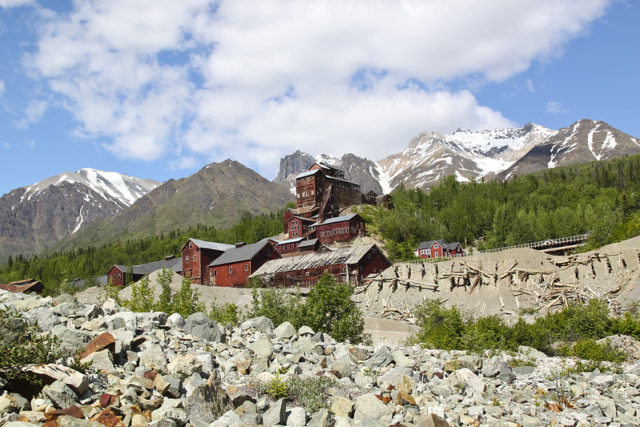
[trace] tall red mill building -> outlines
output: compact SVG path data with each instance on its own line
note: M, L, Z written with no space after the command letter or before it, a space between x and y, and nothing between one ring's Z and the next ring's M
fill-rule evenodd
M233 245L206 241L190 238L181 249L182 255L182 269L184 277L191 278L193 284L211 285L209 274L209 264L223 254L226 250L236 247Z

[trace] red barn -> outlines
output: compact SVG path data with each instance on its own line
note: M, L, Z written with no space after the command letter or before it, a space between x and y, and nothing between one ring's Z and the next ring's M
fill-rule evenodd
M280 258L272 239L264 239L256 243L248 245L241 243L237 244L234 248L228 250L209 265L211 283L216 286L228 287L237 286L244 286L247 282L249 276L262 265L269 260Z
M365 245L363 246L352 246L294 257L290 257L268 261L250 276L253 277L260 277L263 282L270 286L311 286L315 284L325 271L334 276L337 282L348 282L356 285L362 283L362 279L370 274L380 272L392 265L376 245Z
M321 223L314 223L310 230L315 231L315 236L321 244L329 244L335 242L339 242L350 241L356 237L365 235L365 221L357 214L353 214L329 219Z
M156 261L149 263L130 266L120 265L114 265L107 274L107 279L112 285L121 287L138 280L154 271L164 268L171 270L178 274L182 274L182 263L180 258L176 258L172 256L168 256L164 260Z
M236 247L233 245L206 241L190 238L181 249L182 255L182 268L184 277L191 278L193 284L211 285L208 265L223 254L226 250Z
M446 243L444 240L431 240L429 241L421 242L417 249L413 253L420 258L432 258L451 257L464 256L465 254L459 242Z

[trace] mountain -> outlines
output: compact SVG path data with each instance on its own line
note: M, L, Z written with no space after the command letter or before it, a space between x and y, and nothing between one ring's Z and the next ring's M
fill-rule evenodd
M296 175L305 170L315 161L321 160L345 170L347 178L361 184L364 192L372 190L379 194L388 193L401 184L409 188L429 188L447 176L453 175L461 182L484 179L508 179L515 174L522 175L553 167L598 160L605 160L626 155L640 154L640 140L609 126L606 122L583 119L566 128L555 131L533 123L528 123L522 127L475 131L459 129L449 135L436 132L424 132L413 138L406 149L376 162L361 158L352 154L346 154L340 158L326 155L312 156L298 151L281 159L281 169L275 181L294 186Z
M627 155L640 154L640 140L614 128L605 122L583 119L566 128L562 128L546 139L544 143L527 153L508 168L497 175L497 179L508 179L515 175L522 175L532 173L547 168L600 160L606 160Z
M129 207L138 199L159 185L156 181L134 177L113 172L106 172L94 169L82 169L75 172L67 172L45 179L27 187L15 189L0 198L0 260L14 253L31 254L39 251L77 232L87 224L100 219L110 217Z
M236 223L245 212L253 214L269 213L281 208L287 203L295 200L287 187L267 180L254 171L235 161L227 160L220 163L209 164L193 175L177 180L169 180L139 199L129 208L110 218L95 222L77 233L71 238L55 246L55 249L67 249L82 246L103 244L120 237L134 238L153 235L203 224L226 227Z
M383 194L383 189L380 183L380 173L376 163L368 159L359 157L351 153L345 154L340 158L324 154L315 157L297 150L297 151L280 159L280 171L273 181L287 186L294 195L295 193L295 179L298 174L307 170L316 162L325 162L344 170L346 179L359 184L363 193L373 191L379 194Z

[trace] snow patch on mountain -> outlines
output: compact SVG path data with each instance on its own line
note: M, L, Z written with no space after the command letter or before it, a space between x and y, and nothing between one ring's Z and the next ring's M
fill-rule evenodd
M160 183L152 180L139 178L114 172L107 172L89 168L85 168L74 172L66 172L45 179L25 188L25 190L19 202L28 201L35 196L44 191L50 186L59 186L65 183L78 183L83 185L96 192L104 198L117 204L123 208L130 206L141 197L157 187Z

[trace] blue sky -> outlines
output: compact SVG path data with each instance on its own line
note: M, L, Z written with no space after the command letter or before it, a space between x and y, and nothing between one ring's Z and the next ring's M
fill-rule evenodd
M315 2L288 0L257 1L87 0L66 1L0 0L0 194L67 170L90 167L159 180L187 176L210 162L233 158L253 168L271 180L277 172L279 158L298 149L314 154L350 152L376 160L405 148L410 138L425 130L451 131L461 127L474 129L517 126L531 121L557 130L583 118L602 120L625 132L640 138L638 115L640 52L640 3L629 1L597 0L443 1L326 0Z

